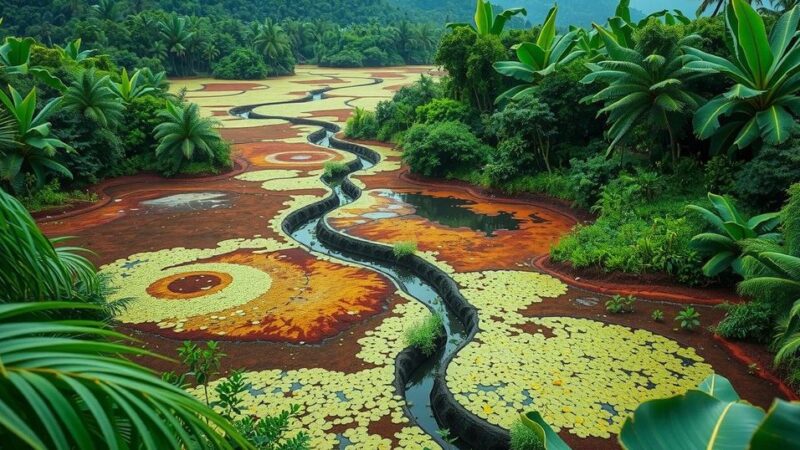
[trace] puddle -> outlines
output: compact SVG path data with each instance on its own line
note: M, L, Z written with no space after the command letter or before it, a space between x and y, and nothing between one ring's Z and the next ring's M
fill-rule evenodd
M489 215L478 213L468 208L477 202L449 197L439 197L418 193L407 193L383 192L381 196L405 203L415 208L415 214L428 220L450 228L460 228L465 227L482 232L488 237L493 237L496 230L518 230L523 220L515 218L513 214L502 211L495 215Z
M230 202L228 198L228 194L221 192L196 192L194 193L183 193L141 202L141 205L156 209L168 209L172 211L191 211L230 207Z

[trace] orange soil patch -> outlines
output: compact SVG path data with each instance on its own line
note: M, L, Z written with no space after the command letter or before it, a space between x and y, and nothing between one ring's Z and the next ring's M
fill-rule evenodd
M401 85L397 85L387 86L383 87L383 89L391 92L397 92L401 89L407 85L404 84L399 84Z
M261 167L270 167L291 168L295 165L299 168L308 169L311 165L321 167L325 161L338 161L345 158L338 153L304 143L264 142L255 142L236 145L235 149L240 155L248 160L252 166Z
M329 79L303 80L299 81L293 81L291 82L297 84L312 85L338 84L346 83L346 81L339 78L331 78Z
M528 264L534 256L546 254L555 242L575 224L572 219L540 206L522 203L487 202L460 191L438 190L427 195L444 198L449 197L473 202L463 207L476 213L491 217L504 213L511 214L518 223L519 230L497 230L489 237L485 232L464 227L454 228L446 226L417 215L413 207L399 200L380 195L383 191L373 191L368 194L376 201L371 207L365 209L343 208L355 217L333 217L328 219L331 226L361 238L390 244L402 241L415 241L420 250L438 252L438 258L447 262L458 271L476 271L494 269L516 269L520 263ZM411 193L416 191L402 190Z
M338 109L318 111L313 111L307 116L312 118L317 117L335 117L337 122L345 122L352 114L353 110L349 108L345 108L343 109Z
M299 248L264 254L240 251L203 261L201 263L217 263L249 266L268 273L272 280L271 286L251 301L211 313L189 317L182 321L182 331L177 332L172 328L161 328L153 323L143 326L143 330L175 338L205 339L264 340L295 343L304 342L316 342L334 335L356 322L382 311L395 289L391 282L377 273L360 268L342 265L318 259ZM193 271L178 276L174 275L154 282L148 289L149 294L171 301L187 295L169 289L178 278L196 275ZM207 296L216 292L209 288Z
M218 117L223 116L228 116L229 114L228 110L216 110L212 111L212 116Z
M235 144L258 142L268 139L286 139L300 136L301 132L293 127L289 122L279 124L263 125L255 127L237 128L220 128L219 131L223 138Z
M199 91L246 91L255 89L260 88L266 88L263 85L255 83L244 83L241 82L237 83L218 83L204 84L202 89Z
M371 74L370 72L370 77L377 78L405 78L405 77L402 73L396 72L372 72Z

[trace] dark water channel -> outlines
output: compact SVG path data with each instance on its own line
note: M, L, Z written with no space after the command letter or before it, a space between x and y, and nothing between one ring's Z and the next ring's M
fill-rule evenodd
M496 215L488 215L475 212L467 207L476 203L469 200L459 199L451 197L439 197L417 193L399 193L388 191L380 195L408 204L415 209L415 214L436 223L452 228L466 227L476 231L482 232L488 237L493 236L496 230L518 230L522 220L515 218L513 214L501 211Z
M317 224L324 219L324 215L311 219L297 228L291 235L294 240L311 250L339 260L356 263L376 271L390 278L399 288L424 305L432 312L441 316L445 331L446 341L445 345L414 372L405 386L403 394L407 404L407 413L415 424L421 428L445 449L459 449L466 448L457 442L449 443L445 441L433 413L430 402L435 376L441 369L443 363L466 341L467 335L461 322L446 306L433 287L409 271L392 265L356 256L328 247L317 238L316 233ZM430 212L430 218L448 226L475 226L489 235L496 229L516 229L517 223L503 217L492 224L491 221L481 221L476 214L452 203L454 199L436 199L432 202L423 200L423 196L413 197L413 194L401 194L389 193L389 195L410 195L408 203ZM346 174L333 178L323 177L322 181L333 189L339 200L339 207L352 203L354 199L347 195L341 188L341 183ZM312 144L329 148L332 132L328 131ZM236 114L249 120L251 111L258 105L236 108ZM339 449L349 448L351 443L346 437L339 435ZM373 164L359 156L361 170L371 168ZM325 98L323 94L315 93L308 101L313 101ZM437 200L446 200L442 204Z

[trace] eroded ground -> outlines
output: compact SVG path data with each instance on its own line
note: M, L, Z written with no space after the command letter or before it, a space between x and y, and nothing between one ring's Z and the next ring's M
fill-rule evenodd
M119 319L123 328L143 340L143 345L173 356L182 339L220 341L227 356L224 369L244 368L250 387L245 414L270 415L297 403L302 415L294 427L312 435L312 448L437 448L436 444L403 414L404 400L393 391L395 357L403 348L403 331L428 313L424 306L400 291L389 278L363 267L339 261L305 250L281 230L281 223L290 212L330 194L319 178L325 161L352 161L353 155L308 144L305 135L317 129L277 120L244 119L227 114L231 107L297 99L314 89L337 88L318 101L262 106L254 111L263 115L316 118L342 124L355 106L372 108L429 68L342 70L298 67L296 76L253 82L226 82L198 79L176 81L172 89L187 88L187 98L200 104L204 114L219 119L223 135L233 142L238 166L232 174L202 179L167 180L147 175L110 180L97 188L105 200L86 212L40 222L47 235L74 235L76 244L89 247L114 288L111 300L132 299ZM353 177L366 191L358 201L331 214L327 221L335 228L356 237L384 243L415 241L424 257L451 274L466 297L480 311L480 333L456 357L447 370L448 385L460 403L485 420L507 428L521 410L536 409L577 448L616 447L615 437L625 416L641 401L674 394L696 385L713 370L729 378L745 399L765 407L778 392L772 384L750 374L705 332L678 332L672 319L682 305L640 301L634 314L606 316L603 296L575 289L534 268L533 262L576 222L568 210L558 205L489 197L459 185L422 182L406 176L396 150L372 143L383 158L378 165ZM699 306L705 326L717 321L721 312ZM649 318L653 309L665 311L666 323L653 323ZM151 362L160 371L174 368L167 364Z

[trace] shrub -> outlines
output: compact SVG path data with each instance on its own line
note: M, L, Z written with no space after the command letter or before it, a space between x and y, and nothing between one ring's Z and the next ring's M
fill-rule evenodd
M792 139L785 145L779 147L773 146L766 146L762 148L754 159L744 165L736 177L733 191L737 198L760 210L770 210L779 207L786 198L785 190L792 184L800 181L800 139Z
M608 312L613 314L628 313L635 311L634 305L636 298L631 295L627 296L615 295L605 303L605 307Z
M709 192L715 192L725 195L733 193L736 172L740 168L740 164L731 160L726 156L722 155L718 155L708 161L705 166L704 175L705 189Z
M682 329L691 331L695 329L700 326L700 314L692 307L686 307L679 312L675 318L675 320L679 322L679 324Z
M430 125L418 124L409 129L402 142L404 162L408 164L413 172L428 176L440 177L459 170L474 168L481 165L489 151L472 133L466 125L456 122L445 122L440 124Z
M490 160L486 167L486 172L493 185L497 186L529 173L536 167L536 160L525 141L519 136L514 137L501 141L497 148L490 152Z
M600 197L604 186L617 176L621 172L622 168L618 160L611 160L602 155L598 155L585 160L574 159L570 161L571 167L570 172L570 177L573 184L575 204L582 207L587 208L593 206Z
M328 55L324 57L319 61L319 65L325 67L341 67L343 68L364 67L364 57L361 52L350 48L347 48L332 55Z
M441 89L438 83L435 83L431 77L422 75L418 81L402 88L394 95L392 101L383 101L378 104L375 114L379 129L377 135L378 139L384 141L395 140L398 135L412 126L416 118L416 109L441 96Z
M33 212L43 210L48 208L71 204L77 202L93 202L97 200L97 195L79 190L67 191L62 190L58 179L54 179L49 183L45 185L34 193L18 199L25 207L29 211Z
M652 311L651 315L651 319L656 322L663 322L664 318L664 314L662 310L658 309Z
M535 93L525 95L520 99L509 103L505 108L491 116L489 127L490 132L500 140L515 138L520 138L526 149L533 157L534 164L525 164L520 162L520 170L524 173L529 174L544 169L551 172L551 140L557 133L557 122L548 105L542 101Z
M405 241L401 242L398 242L393 245L392 249L394 256L398 259L408 256L414 255L417 251L417 246L416 242L410 241Z
M435 352L437 339L444 334L442 319L438 314L431 313L428 317L407 329L404 336L406 345L418 348L425 356L429 357Z
M726 311L726 315L715 328L715 332L721 336L732 339L752 341L765 344L771 341L779 310L774 303L767 301L755 300L738 304L726 304L719 306Z
M562 65L554 72L543 77L536 92L539 99L547 105L560 124L566 124L567 128L560 126L555 140L562 146L568 143L582 145L596 139L603 139L604 126L601 120L586 120L595 117L600 108L599 104L582 102L581 100L595 93L595 87L579 82L590 72L585 65L587 61L583 59L579 59L566 65ZM556 153L561 155L565 150L558 149Z
M545 450L544 444L539 436L533 429L523 424L521 420L517 420L513 424L510 430L510 435L511 439L510 446L511 450Z
M118 130L125 152L125 156L129 158L136 154L153 153L158 144L153 131L156 126L163 121L158 114L163 110L166 100L152 95L144 95L133 99L129 102L124 113L124 120L125 126Z
M349 170L347 163L339 161L329 161L324 164L324 175L327 179L345 173Z
M468 123L470 112L468 106L461 102L445 98L438 98L416 108L416 121L420 123L429 124L441 122L459 122Z
M345 135L350 138L359 139L374 139L377 135L378 125L375 113L362 108L356 107L352 116L347 120L345 128Z
M230 54L225 56L215 64L213 73L216 78L221 79L238 79L242 80L261 79L266 78L268 70L262 58L247 48L238 48Z

